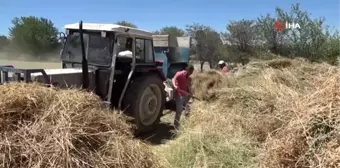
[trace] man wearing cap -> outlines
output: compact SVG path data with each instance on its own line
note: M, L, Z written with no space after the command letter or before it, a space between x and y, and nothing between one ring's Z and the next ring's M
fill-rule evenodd
M224 61L222 60L221 59L218 63L220 70L221 68L223 72L228 72L229 70Z

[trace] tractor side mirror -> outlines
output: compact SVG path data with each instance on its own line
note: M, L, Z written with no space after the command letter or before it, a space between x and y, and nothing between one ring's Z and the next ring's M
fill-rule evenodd
M64 44L67 38L65 33L61 32L59 32L58 39L58 43Z
M58 43L64 44L66 40L66 37L62 37L58 39Z

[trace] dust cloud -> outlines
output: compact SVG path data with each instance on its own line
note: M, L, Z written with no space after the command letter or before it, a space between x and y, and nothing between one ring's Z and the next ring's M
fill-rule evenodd
M45 69L62 68L59 54L55 52L42 55L39 57L35 57L31 55L27 54L20 53L4 52L0 52L0 66L8 65L12 65L16 68L37 69L43 68L41 69Z

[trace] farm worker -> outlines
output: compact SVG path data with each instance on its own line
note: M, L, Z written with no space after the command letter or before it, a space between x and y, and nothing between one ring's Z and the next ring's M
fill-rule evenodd
M229 70L224 61L222 60L221 59L218 63L220 70L221 68L223 72L228 72Z
M195 68L191 65L189 65L186 69L181 71L177 72L172 80L176 95L175 94L176 106L176 113L174 123L176 130L179 126L180 117L181 117L184 105L186 105L189 100L190 95L191 97L190 86L190 80L189 76L193 73L194 69Z

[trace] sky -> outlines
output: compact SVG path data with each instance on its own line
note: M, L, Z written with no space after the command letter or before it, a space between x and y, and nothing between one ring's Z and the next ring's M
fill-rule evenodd
M300 3L303 10L307 10L314 17L326 17L326 23L336 29L340 29L339 16L340 0L0 0L0 35L8 35L8 28L12 26L11 21L14 17L29 16L45 17L51 20L60 31L64 31L63 25L81 21L85 22L100 23L114 23L117 21L125 20L136 24L139 28L151 31L156 30L165 26L176 26L184 29L186 24L199 23L211 26L218 31L226 31L226 26L230 20L251 19L255 19L262 14L264 15L268 13L275 14L275 7L279 7L289 11L291 4Z

